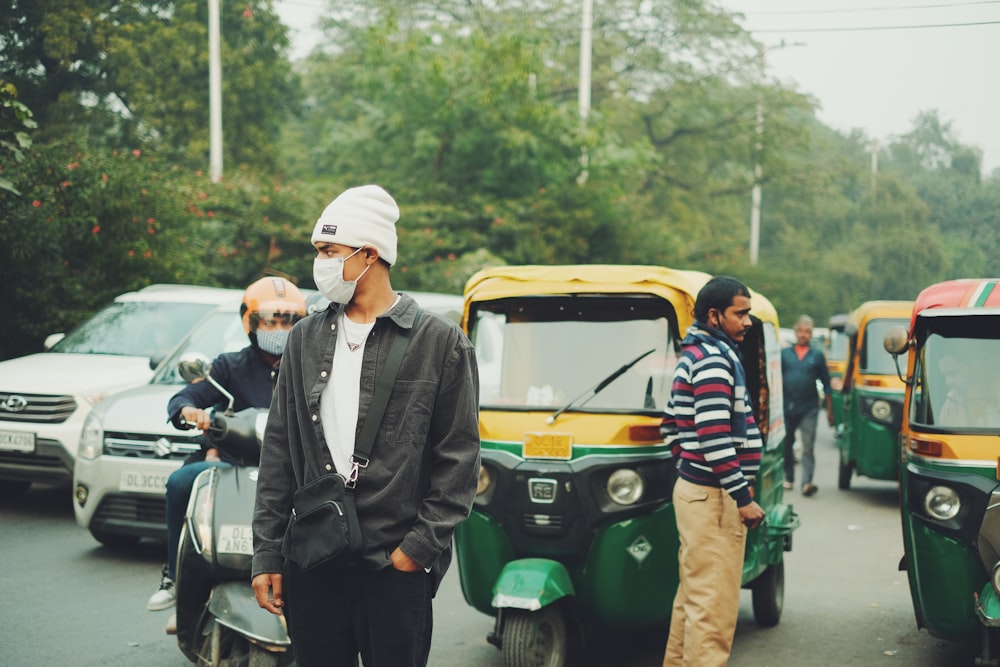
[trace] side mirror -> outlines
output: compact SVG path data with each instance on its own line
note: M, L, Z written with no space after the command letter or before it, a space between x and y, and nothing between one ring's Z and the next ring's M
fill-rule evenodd
M886 332L883 339L883 345L885 350L891 355L896 356L905 353L908 347L909 339L909 335L907 329L900 325L892 325Z
M855 337L858 333L858 328L857 324L853 323L849 323L844 326L843 330L845 334L849 337Z
M51 334L45 338L43 348L46 352L50 349L64 338L65 338L66 333L54 333L56 334Z
M181 357L178 363L178 370L181 376L186 382L191 383L204 380L209 377L211 370L211 362L205 355L198 353L187 353Z
M218 383L211 375L211 363L207 357L200 353L193 352L184 354L178 362L178 371L185 381L191 383L202 381L207 381L228 399L227 415L232 415L235 400L233 395Z

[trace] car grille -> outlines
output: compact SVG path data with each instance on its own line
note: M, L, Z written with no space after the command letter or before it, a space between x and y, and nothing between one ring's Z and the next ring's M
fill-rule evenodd
M0 420L25 423L33 423L56 424L65 422L77 408L77 404L73 397L68 395L51 395L21 394L6 392L0 392Z
M115 433L105 433L104 444L104 451L105 455L149 459L176 460L183 460L191 453L200 450L200 436L164 436L155 434Z
M164 495L106 495L94 516L94 521L126 523L138 522L166 527Z

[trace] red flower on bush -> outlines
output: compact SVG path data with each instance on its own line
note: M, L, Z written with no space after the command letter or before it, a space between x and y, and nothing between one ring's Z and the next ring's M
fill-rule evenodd
M101 230L101 229L100 225L94 225L92 228L92 234L96 236Z
M132 149L132 154L137 157L141 155L141 150L139 149L134 149L133 151Z
M37 208L40 207L41 207L42 203L38 200L34 200L32 203L33 207Z

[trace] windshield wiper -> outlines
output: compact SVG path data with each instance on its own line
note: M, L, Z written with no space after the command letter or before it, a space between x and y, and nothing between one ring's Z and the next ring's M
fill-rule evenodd
M610 384L644 358L654 352L655 348L640 355L628 363L624 365L602 380L594 386L572 400L568 404L554 412L551 416L546 419L546 424L552 424L563 412L575 407L581 407L585 404Z

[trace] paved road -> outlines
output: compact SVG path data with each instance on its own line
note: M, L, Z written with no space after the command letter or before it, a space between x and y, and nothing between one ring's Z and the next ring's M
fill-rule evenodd
M915 627L905 574L896 570L902 552L895 484L855 478L851 492L836 490L836 453L830 431L821 426L818 447L820 492L808 499L793 491L790 497L803 521L795 535L793 551L786 554L786 592L783 618L777 628L758 628L753 621L749 592L744 591L732 667L814 667L834 665L936 667L971 665L977 648L941 642ZM188 665L172 638L162 634L167 612L148 613L144 602L155 587L163 557L163 545L144 543L123 553L102 547L74 523L68 488L35 488L18 501L0 501L0 637L0 665L15 667L70 665L85 667L167 667ZM430 664L436 667L501 667L500 652L484 641L493 620L465 606L454 570L447 576L436 604L436 625ZM607 633L577 662L578 667L652 667L659 665L665 638L663 632L627 633Z

